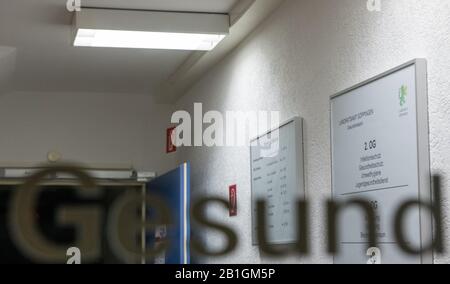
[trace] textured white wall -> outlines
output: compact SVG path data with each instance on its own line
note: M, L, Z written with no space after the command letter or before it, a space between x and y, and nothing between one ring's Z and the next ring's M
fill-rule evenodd
M15 69L16 55L16 49L11 47L1 46L0 47L0 95L8 91L10 87L10 83L12 75Z
M430 131L432 171L448 174L450 170L450 97L448 93L450 86L450 0L382 0L382 12L370 13L366 8L366 0L286 0L284 4L237 49L207 75L178 102L177 108L191 110L193 102L204 102L204 110L280 110L283 120L299 114L305 119L305 148L306 186L307 196L312 202L312 225L313 255L306 259L292 258L273 260L262 257L256 248L251 246L249 149L245 148L195 148L184 149L180 154L179 160L190 160L192 164L192 186L196 196L217 196L227 197L229 184L238 183L239 217L228 218L226 212L213 209L208 213L215 218L225 220L239 232L240 246L234 254L224 258L207 259L211 262L253 263L268 262L303 262L330 263L333 259L325 253L325 229L322 222L324 215L322 202L331 196L330 185L329 97L335 93L414 58L422 57L428 59ZM209 233L206 241L214 247L220 245L221 239L216 233ZM438 255L435 259L436 263L450 262L450 255ZM444 193L445 213L448 213L450 192ZM445 218L446 229L450 227L450 220ZM450 186L446 177L443 186ZM447 248L450 243L447 237Z
M150 96L133 94L68 93L8 93L0 96L0 163L4 165L38 163L46 162L48 151L56 150L61 152L64 160L104 166L127 165L132 165L138 169L153 171L163 173L175 166L175 156L165 154L165 130L170 119L172 106L156 105Z

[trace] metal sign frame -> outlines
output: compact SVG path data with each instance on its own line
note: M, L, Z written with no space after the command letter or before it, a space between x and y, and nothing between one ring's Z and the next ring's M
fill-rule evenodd
M264 133L253 139L251 139L250 144L251 145L263 137L268 135L277 130L281 130L282 128L292 124L294 125L295 133L295 142L293 146L296 147L296 158L297 168L296 170L297 174L295 187L290 190L296 190L294 195L298 198L302 200L306 199L305 180L304 151L304 144L303 139L304 135L303 130L303 119L298 116L281 123L279 127L270 130ZM251 180L250 184L251 192L251 214L252 222L251 220L252 228L252 245L256 246L259 244L257 239L255 235L254 236L255 220L255 193L253 189L254 182L253 179L253 165L252 146L250 146L250 176ZM297 242L297 238L295 236L294 238L286 241L276 241L269 242L269 245L288 245Z
M397 72L412 66L415 66L415 77L416 91L415 95L416 105L415 113L416 119L417 141L418 168L417 177L419 186L418 191L419 201L431 203L432 199L431 194L431 181L430 158L429 133L428 100L427 71L427 63L426 59L415 59L408 62L374 77L334 95L330 99L330 137L332 188L332 195L334 199L333 154L333 111L332 104L334 99L345 95L355 90L389 76ZM424 240L433 240L433 223L431 213L426 210L419 208L420 228L420 241L422 246ZM433 252L421 254L421 263L426 264L433 263Z

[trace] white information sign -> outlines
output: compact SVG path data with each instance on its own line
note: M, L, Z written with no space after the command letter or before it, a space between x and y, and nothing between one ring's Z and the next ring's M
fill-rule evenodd
M339 202L355 199L363 199L369 201L375 210L378 241L379 247L368 249L368 235L364 211L359 208L348 207L337 216L339 232L339 253L334 256L334 263L426 263L431 261L431 257L424 255L409 255L402 251L395 236L394 227L395 215L401 204L408 200L430 202L430 182L427 105L426 61L419 58L338 94L332 97L331 102L332 185L334 201ZM417 207L410 209L405 217L403 229L411 247L420 248L424 242L429 243L431 236L431 220Z
M252 217L253 229L252 236L254 245L258 245L257 234L256 203L259 199L266 201L266 228L268 244L290 244L296 242L297 238L296 223L296 200L305 199L303 159L303 123L301 118L295 118L280 126L277 135L271 135L273 131L259 137L251 142L251 177L252 199Z

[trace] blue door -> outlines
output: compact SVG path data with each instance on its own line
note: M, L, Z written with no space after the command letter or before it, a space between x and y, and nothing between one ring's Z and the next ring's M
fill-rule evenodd
M171 224L159 226L155 231L148 232L147 237L147 244L154 245L161 237L169 242L168 250L156 258L154 263L167 264L189 264L190 262L190 208L190 167L189 163L185 163L176 169L156 178L147 184L147 192L164 202L170 213ZM148 208L150 213L152 208Z

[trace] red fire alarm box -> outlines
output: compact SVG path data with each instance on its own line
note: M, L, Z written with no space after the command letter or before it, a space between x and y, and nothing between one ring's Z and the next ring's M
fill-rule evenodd
M233 185L229 187L229 209L230 217L237 216L237 185Z
M171 153L176 152L176 150L175 141L172 139L175 139L175 133L176 127L172 127L172 128L167 129L167 138L166 149L166 153Z

